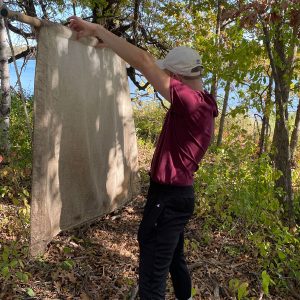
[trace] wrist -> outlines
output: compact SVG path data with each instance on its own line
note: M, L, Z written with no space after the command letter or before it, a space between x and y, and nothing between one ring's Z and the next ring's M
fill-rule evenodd
M102 28L103 30L103 26L99 24L93 23L92 35L96 37L101 39L100 33L101 31Z

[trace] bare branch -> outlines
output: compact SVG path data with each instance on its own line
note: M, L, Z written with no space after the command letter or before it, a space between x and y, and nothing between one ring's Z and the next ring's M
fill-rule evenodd
M8 22L7 21L7 25L9 29L10 30L15 33L22 36L26 39L27 38L33 38L35 37L33 33L31 32L32 33L25 32L25 31L21 29L16 27L10 23Z
M137 28L139 16L139 9L141 0L135 0L134 5L134 14L133 27L132 25L133 29L133 35L135 43L136 46L137 44Z
M158 100L159 100L161 104L164 109L164 110L168 111L168 107L166 106L165 105L163 99L162 99L157 91L155 91L155 95Z
M22 52L16 55L15 54L15 59L17 60L21 58L23 58L29 56L29 55L34 53L36 49L36 47L33 47L29 48ZM12 57L8 59L8 62L11 63L13 62L13 58Z
M142 86L136 79L135 77L136 75L135 69L133 67L129 67L128 69L127 67L127 75L129 76L131 80L139 90L146 90L147 88L150 84L149 82L148 82Z
M48 20L49 20L49 17L47 11L47 6L43 0L39 0L39 3L41 7L43 13L43 17L41 18Z
M164 52L168 51L168 47L167 47L161 43L157 41L152 37L150 35L145 28L146 27L140 26L141 31L142 35L147 43L150 44L154 45L161 50L166 51Z

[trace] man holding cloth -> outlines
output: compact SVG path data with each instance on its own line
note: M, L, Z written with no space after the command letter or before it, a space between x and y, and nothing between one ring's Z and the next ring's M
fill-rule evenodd
M139 70L159 93L170 102L170 108L166 115L164 123L151 164L150 177L150 185L143 217L138 234L140 250L139 279L139 294L141 300L160 300L165 299L165 292L167 275L170 272L177 300L185 300L192 299L191 292L191 280L184 256L184 228L193 213L194 205L193 175L196 170L209 145L214 127L214 119L218 113L216 102L212 96L203 90L202 77L201 78L202 66L201 59L198 53L192 49L184 46L174 48L167 55L164 60L156 61L150 54L108 31L103 26L85 21L73 15L70 19L70 28L77 32L78 39L85 36L93 36L103 41L98 47L109 47L135 69Z

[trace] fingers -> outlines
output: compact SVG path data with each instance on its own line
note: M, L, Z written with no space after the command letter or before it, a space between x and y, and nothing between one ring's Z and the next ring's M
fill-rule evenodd
M80 30L82 26L81 27L80 20L82 20L78 17L76 16L72 16L67 19L69 23L68 27L73 30L75 31L79 31Z
M86 36L93 36L95 30L93 25L95 25L94 23L92 26L92 23L85 21L80 18L76 16L72 16L68 18L68 23L69 21L68 27L72 30L76 32L77 32L76 38L79 39Z
M76 39L77 37L77 41L78 40L83 37L88 35L84 33L86 32L82 31L78 31L77 34Z
M66 19L69 21L74 20L79 20L80 18L76 16L72 16Z
M105 48L109 48L108 44L101 42L100 42L94 47L97 48L104 49Z
M68 27L71 29L76 31L76 28L78 28L78 24L77 26L76 23L73 19L68 20L69 22Z

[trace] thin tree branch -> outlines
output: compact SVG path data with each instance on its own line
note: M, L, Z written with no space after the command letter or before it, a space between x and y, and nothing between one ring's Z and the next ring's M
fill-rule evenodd
M49 20L49 17L47 11L47 6L43 0L39 0L39 3L43 13L43 17L41 18L48 20Z
M16 55L15 54L15 59L17 60L21 58L26 57L30 54L33 54L36 49L36 47L31 47L22 52ZM13 58L12 57L8 59L8 62L11 63L13 62Z
M10 30L15 33L24 37L25 38L34 38L34 34L31 32L32 33L28 33L19 28L15 27L15 26L8 22L7 25L9 29Z
M266 25L263 19L261 18L262 27L263 27L264 36L264 40L265 44L268 54L273 73L273 77L279 90L280 95L282 95L282 89L280 84L280 80L277 67L275 63L275 60L272 52L270 35ZM280 107L279 111L281 120L285 123L284 108L281 96L280 96L278 100L279 107Z
M25 11L28 16L37 17L36 9L35 8L34 1L32 0L24 0L23 2L23 6L25 10Z
M166 106L165 105L162 98L160 96L158 92L156 91L155 90L155 95L156 97L160 102L163 108L167 111L168 111L168 107Z
M141 0L135 0L134 3L134 14L133 27L132 25L133 29L133 35L135 43L136 46L138 41L137 38L137 28L139 16L139 9Z
M149 82L145 83L144 85L140 85L140 84L136 79L135 77L136 75L135 69L133 67L129 67L128 69L127 67L127 74L130 78L131 80L139 90L146 90L147 88L150 84Z
M145 28L146 27L140 26L142 36L143 36L147 43L155 45L155 46L161 50L165 51L166 52L168 51L168 47L167 47L161 43L157 41L152 37L150 35Z

